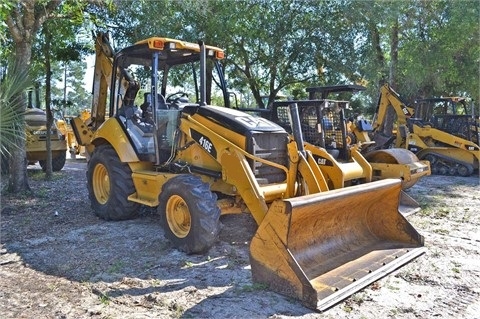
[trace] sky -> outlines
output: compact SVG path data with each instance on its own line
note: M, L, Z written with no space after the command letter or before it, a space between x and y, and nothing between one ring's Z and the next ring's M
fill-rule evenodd
M95 55L91 55L86 58L85 61L87 65L85 72L84 81L84 87L89 93L92 89L94 71Z

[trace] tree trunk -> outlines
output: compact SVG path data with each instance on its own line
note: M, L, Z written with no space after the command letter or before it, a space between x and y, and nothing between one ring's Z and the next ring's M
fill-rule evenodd
M396 18L392 26L391 32L390 55L389 78L389 83L391 87L396 88L396 70L398 63L398 41L399 25L398 18ZM393 131L395 119L395 110L391 106L386 112L383 130L383 134L387 136L393 136Z
M29 70L32 50L32 43L38 30L53 11L61 4L62 0L56 0L42 1L41 6L37 0L23 0L17 4L14 4L6 18L6 22L12 39L15 44L15 62L20 70ZM16 144L18 146L12 153L12 159L10 163L9 176L7 191L16 192L30 191L27 175L26 151L25 138L19 138ZM23 102L17 113L24 114L27 103L26 97L22 95Z
M47 124L46 147L47 156L46 159L45 180L52 180L52 162L51 139L51 133L52 129L53 119L51 108L51 73L52 75L51 66L51 58L50 51L51 35L48 28L48 23L44 26L45 42L44 52L45 62L45 71L46 75L45 88L45 100L46 108Z
M27 172L26 145L26 140L25 131L23 131L24 136L19 137L15 144L17 147L12 152L11 160L9 163L9 178L7 190L12 193L19 193L27 191L29 192L30 188L28 183ZM15 52L15 62L19 68L19 70L24 70L29 68L31 56L31 43L26 41L19 44L17 44ZM26 110L27 102L26 96L22 94L21 99L22 103L20 109L18 110L19 114L23 114Z

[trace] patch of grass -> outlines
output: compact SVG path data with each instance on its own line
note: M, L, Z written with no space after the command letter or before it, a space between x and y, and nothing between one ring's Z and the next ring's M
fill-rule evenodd
M185 311L185 309L180 305L173 301L173 303L172 301L168 307L169 310L174 312L173 316L176 318L178 318L182 317L182 316Z
M429 217L433 215L434 211L433 207L427 206L426 207L422 207L418 214L420 216L425 217Z
M263 283L254 283L252 284L248 284L241 287L240 287L239 291L242 292L250 292L267 290L268 289L268 285Z
M460 273L460 270L461 264L457 262L453 261L452 262L453 266L455 266L451 269L454 273L458 273L456 274Z
M433 249L435 250L430 250L431 252L431 256L435 258L438 258L442 256L439 250L437 249Z
M117 260L116 262L111 265L110 266L107 271L109 274L118 273L124 267L124 263L121 261Z
M462 223L469 222L472 218L473 212L469 210L471 209L467 207L465 208L464 209L465 213L461 220Z
M52 292L57 290L58 289L58 285L55 283L50 283L52 284L48 284L47 287L47 288L51 290Z
M225 254L228 259L228 265L227 267L231 269L236 267L241 266L245 264L245 262L242 258L234 248L230 248Z
M27 170L27 174L29 179L33 181L45 181L45 177L46 173L41 170ZM52 181L56 181L61 180L66 176L64 172L52 172L52 174L50 182Z
M345 305L343 308L344 311L348 313L351 313L353 311L353 307L349 305Z
M110 301L110 298L107 293L101 293L99 296L99 298L100 302L104 305L108 305Z
M392 285L387 285L386 287L391 290L396 291L400 290L399 287L396 287Z
M36 188L34 192L36 196L36 197L43 198L48 198L48 189L47 189L44 187L38 187L40 188Z
M161 281L158 279L153 279L152 284L153 287L157 287L161 286Z
M439 234L443 235L447 235L449 234L449 230L445 229L434 229L433 232Z
M33 181L43 181L45 176L45 174L43 171L39 170L27 170L27 174L28 178L32 180Z
M394 318L398 315L400 311L398 309L394 308L395 309L390 309L389 313L389 317L393 317Z
M364 296L365 295L361 293L358 293L354 294L351 298L351 299L355 304L360 305L365 301Z
M450 211L446 209L443 208L441 209L436 212L434 217L439 219L447 217L450 213Z

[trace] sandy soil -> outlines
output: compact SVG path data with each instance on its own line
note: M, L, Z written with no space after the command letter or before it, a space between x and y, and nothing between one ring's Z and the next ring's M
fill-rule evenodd
M426 253L388 276L374 283L323 313L317 313L303 306L297 301L267 290L263 286L252 283L248 256L249 242L257 227L250 215L223 216L222 222L224 226L217 244L205 255L186 255L176 250L165 240L156 215L152 210L145 209L138 219L119 222L107 222L97 218L90 209L85 184L85 161L69 160L64 170L54 174L54 182L44 182L40 167L29 168L30 184L35 191L35 197L1 195L0 299L0 318L248 318L480 318L480 188L478 176L468 178L433 176L425 177L407 192L422 205L422 211L406 217L425 238Z

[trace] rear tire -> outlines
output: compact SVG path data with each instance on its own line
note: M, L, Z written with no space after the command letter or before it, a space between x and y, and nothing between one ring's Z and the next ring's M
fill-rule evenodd
M66 153L64 154L52 159L52 171L54 171L54 172L62 170L66 162ZM46 171L46 160L39 160L39 164L44 172Z
M52 159L52 171L54 171L54 172L62 170L66 162L66 152L65 152L61 155Z
M204 183L200 178L192 175L180 175L171 179L163 186L162 191L159 197L159 205L157 209L161 219L162 226L164 230L166 238L178 249L188 254L203 253L207 251L216 241L220 230L220 210L216 204L217 199L216 195L211 192L208 184Z
M133 218L138 214L139 204L128 200L128 196L134 193L135 189L132 178L132 172L127 163L122 163L115 151L110 145L101 145L96 147L88 164L87 175L87 186L92 209L96 215L105 220L124 220Z

